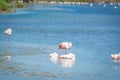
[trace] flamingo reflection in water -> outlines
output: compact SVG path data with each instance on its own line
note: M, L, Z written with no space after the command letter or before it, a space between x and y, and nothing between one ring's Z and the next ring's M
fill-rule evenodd
M56 64L56 62L57 64L59 60L59 64L63 67L70 68L75 64L75 56L73 56L72 53L66 54L66 56L70 55L68 56L70 57L64 58L61 56L60 58L60 55L58 59L58 54L55 52L54 52L49 55L50 59L50 61ZM72 55L73 57L70 56Z
M73 65L75 64L75 59L59 59L59 62L62 67L70 68L74 66Z

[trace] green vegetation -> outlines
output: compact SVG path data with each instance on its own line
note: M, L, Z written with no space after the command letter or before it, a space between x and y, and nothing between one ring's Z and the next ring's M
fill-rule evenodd
M17 3L16 6L18 8L23 8L25 5L22 3Z
M6 11L10 12L11 10L11 8L4 0L0 0L0 13L2 11Z
M0 0L0 13L5 12L3 11L8 12L12 12L13 10L13 8L21 8L26 6L26 4L24 3L19 3L18 0ZM14 4L13 1L16 1Z
M3 0L8 3L9 3L15 0Z

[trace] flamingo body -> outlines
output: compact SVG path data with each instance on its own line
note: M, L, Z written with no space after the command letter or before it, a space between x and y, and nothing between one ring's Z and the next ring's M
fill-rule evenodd
M104 7L106 7L106 4L104 4Z
M53 57L58 57L58 54L55 52L52 53L48 56Z
M58 54L55 52L52 53L48 56L50 56L50 60L54 63L57 63L58 58Z
M69 54L64 54L59 56L60 59L75 59L75 55L72 53L67 53Z
M11 35L12 34L12 30L13 29L9 28L7 30L6 29L4 33L7 35Z
M92 7L93 5L91 2L90 6Z
M118 6L113 7L116 9L117 7Z
M59 49L68 49L72 48L72 43L70 42L61 42L59 45Z
M116 60L120 60L120 53L118 54L111 54L111 58Z
M11 56L5 56L4 58L7 60L11 60Z

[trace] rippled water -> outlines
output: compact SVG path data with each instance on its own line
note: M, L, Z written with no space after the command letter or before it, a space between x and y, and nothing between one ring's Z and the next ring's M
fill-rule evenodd
M94 4L92 8L88 5L58 5L60 4L55 5L43 4L44 5L34 4L36 5L31 4L28 8L20 9L16 9L15 13L9 13L0 14L0 79L5 80L41 80L39 79L48 80L118 80L120 77L120 63L115 61L111 60L110 55L112 53L118 53L120 50L120 13L120 6L117 5L117 7L115 10L114 6L107 4L107 7L103 7L103 5ZM64 50L58 50L58 44L64 41L70 41L74 44L72 48L66 52L73 52L76 56L75 60L64 60L53 59L49 58L49 54L56 51L59 55L64 53ZM3 32L9 27L11 27L13 31L12 35L10 37L10 41L8 44L8 37ZM9 55L11 56L11 60L7 60L3 57ZM10 47L8 50L8 46Z

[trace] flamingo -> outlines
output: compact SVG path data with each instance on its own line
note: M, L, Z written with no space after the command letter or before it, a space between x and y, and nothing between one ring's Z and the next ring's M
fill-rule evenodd
M11 60L11 56L5 56L4 58L7 60Z
M73 53L69 53L69 54L60 55L59 58L60 59L75 59L75 55Z
M120 53L116 54L111 54L111 58L116 60L120 60Z
M58 57L58 54L55 52L52 53L48 56L53 57Z
M104 7L106 7L106 4L104 4Z
M57 63L58 58L58 54L55 52L52 53L48 56L50 56L50 60L54 63Z
M118 6L113 7L116 9L117 7Z
M70 42L61 42L59 45L59 49L65 49L65 53L66 53L66 50L72 48L72 43ZM68 54L64 54L59 56L59 59L75 59L75 55L72 53L68 53Z
M12 30L13 29L9 28L3 32L8 36L8 48L9 50L9 46L10 36L12 34Z
M110 3L110 5L113 5L113 3Z
M90 5L92 8L93 4L93 3L91 3Z
M61 42L59 45L59 49L65 49L65 54L66 52L66 50L72 48L72 43L70 42Z

